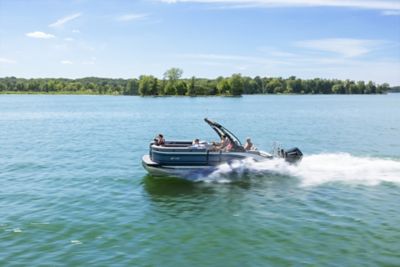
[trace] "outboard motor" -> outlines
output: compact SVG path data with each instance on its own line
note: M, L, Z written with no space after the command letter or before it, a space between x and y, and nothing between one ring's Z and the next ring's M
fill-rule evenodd
M295 147L287 150L282 150L280 154L287 162L291 163L295 163L299 162L302 158L303 157L303 153L301 152L299 148Z

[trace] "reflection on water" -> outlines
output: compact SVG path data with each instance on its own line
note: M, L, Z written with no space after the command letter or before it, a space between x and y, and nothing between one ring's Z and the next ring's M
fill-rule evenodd
M150 195L155 196L178 196L183 195L205 193L209 193L212 188L203 186L199 183L195 183L184 179L177 178L165 176L166 177L158 176L154 176L147 174L143 179L142 183L143 183L145 189Z
M245 172L247 173L235 174L224 177L224 182L221 183L217 180L207 180L206 178L195 182L182 178L163 176L155 176L148 174L143 177L142 182L144 188L149 195L153 197L177 197L189 195L217 194L224 193L228 191L249 190L251 189L267 191L273 190L278 191L285 191L293 187L297 187L298 183L297 179L293 177L277 174L265 174Z

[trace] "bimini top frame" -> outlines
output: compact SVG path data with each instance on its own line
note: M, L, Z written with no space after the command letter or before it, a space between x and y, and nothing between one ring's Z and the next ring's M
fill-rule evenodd
M234 134L224 127L218 123L210 120L208 118L204 118L205 122L210 125L211 128L217 133L220 138L222 138L223 135L227 136L230 141L233 145L233 149L237 151L244 151L244 149L240 141Z

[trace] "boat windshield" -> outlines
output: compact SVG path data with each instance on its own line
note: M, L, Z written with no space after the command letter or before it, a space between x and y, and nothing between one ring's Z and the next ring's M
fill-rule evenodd
M241 142L240 141L232 132L225 128L221 126L221 127L223 130L223 131L228 137L229 138L235 143L237 144L235 145L242 146Z
M239 139L230 131L218 123L212 121L206 118L204 120L216 131L220 138L224 135L226 135L230 140L233 143L237 146L242 146L242 145Z

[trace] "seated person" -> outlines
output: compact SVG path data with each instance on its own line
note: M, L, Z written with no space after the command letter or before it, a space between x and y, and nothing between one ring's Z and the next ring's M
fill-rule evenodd
M221 150L224 151L230 151L233 147L233 146L231 142L227 136L223 135L221 137L221 143L219 144L214 143L215 149L217 151Z
M231 146L231 143L228 137L224 135L222 137L221 145L221 149L223 149L229 146L230 144Z
M154 139L155 145L161 146L164 146L165 144L165 140L162 134L160 134Z
M245 142L244 149L247 150L254 150L254 146L250 138L248 136L246 139L246 144Z
M230 142L225 146L224 151L227 152L231 151L233 148L232 142L228 141Z
M204 144L201 144L199 139L196 138L193 142L191 147L196 148L205 148Z
M210 146L209 149L210 151L214 151L214 152L218 151L218 148L219 144L218 143L213 141Z

